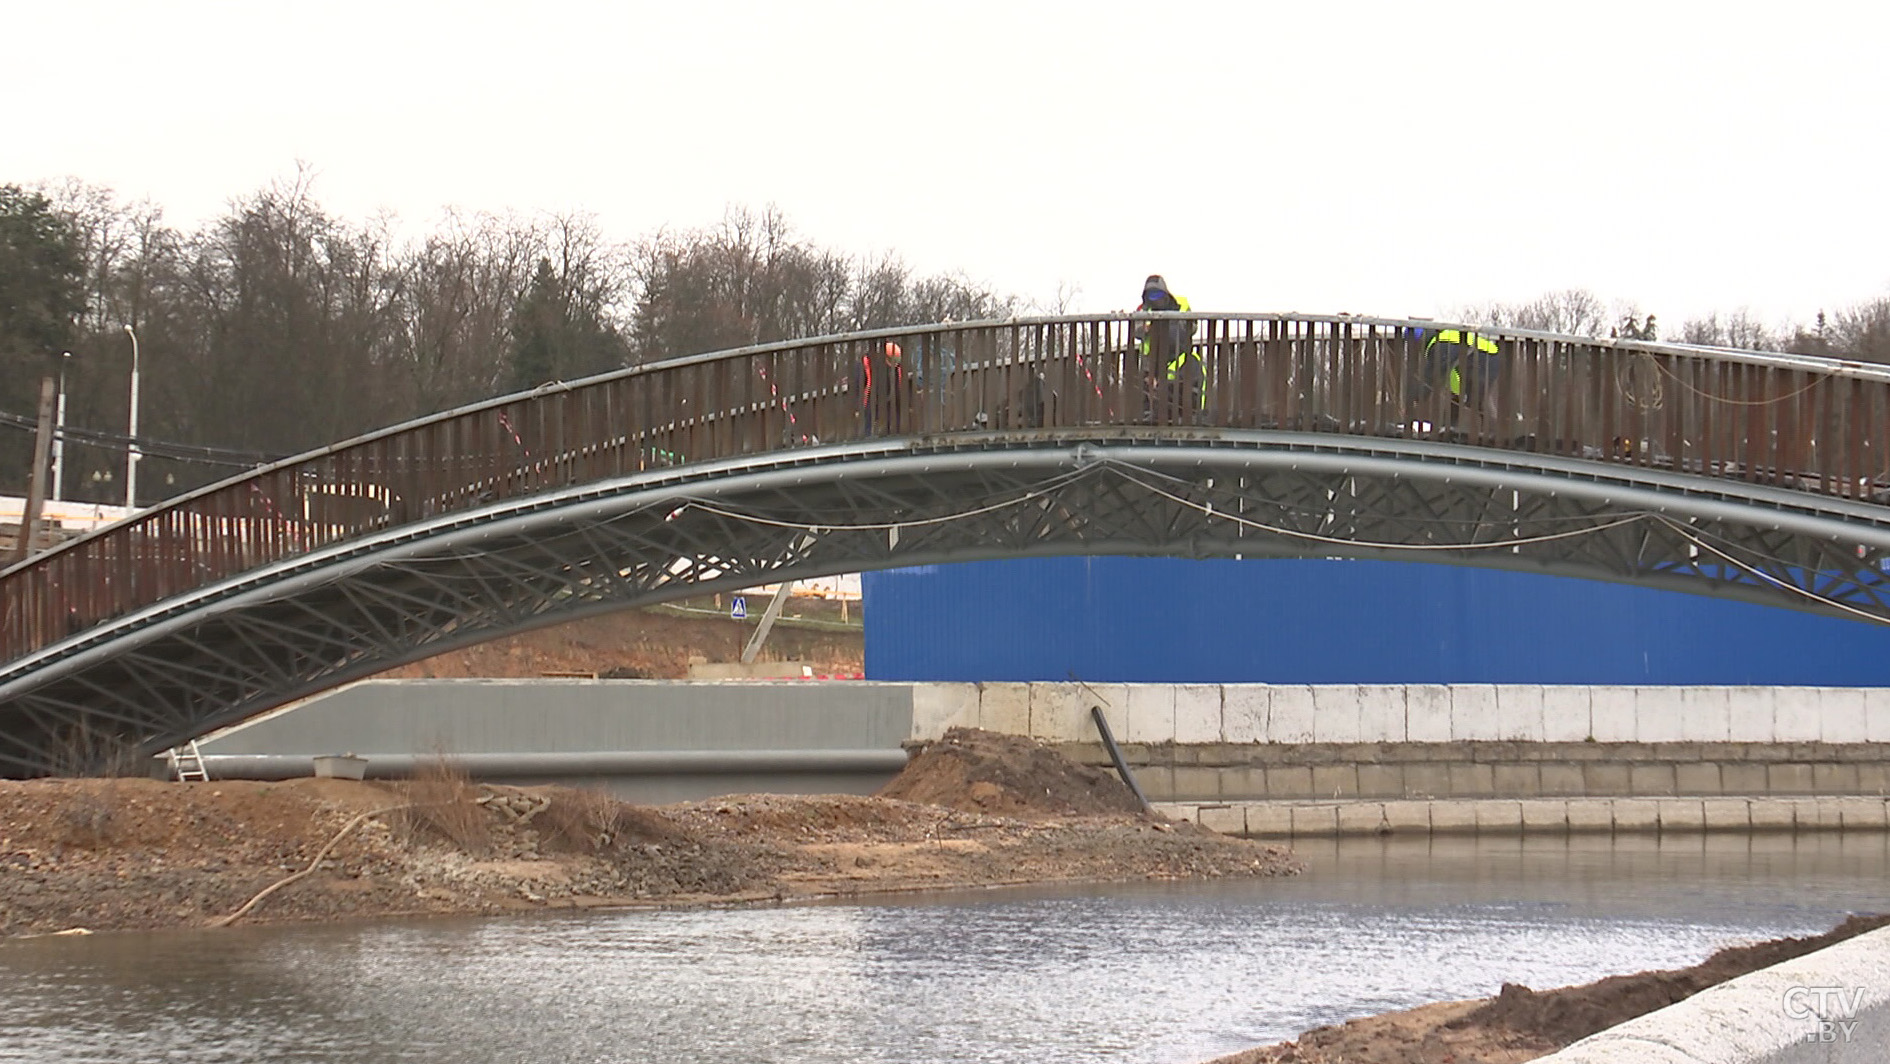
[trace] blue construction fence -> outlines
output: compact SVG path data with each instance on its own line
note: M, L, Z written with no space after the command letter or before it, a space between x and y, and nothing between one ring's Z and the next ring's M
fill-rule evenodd
M862 574L867 678L912 681L1088 680L1101 682L1472 683L1890 686L1890 626L1650 588L1517 572L1431 564L1351 560L1213 560L1074 555L913 567Z

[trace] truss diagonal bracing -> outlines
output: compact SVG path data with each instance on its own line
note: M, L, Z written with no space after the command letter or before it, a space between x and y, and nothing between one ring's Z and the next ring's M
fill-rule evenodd
M456 409L295 457L172 500L0 571L0 775L67 771L148 753L302 695L445 649L591 612L787 578L930 561L1058 553L1414 558L1620 580L1883 622L1890 504L1890 367L1797 356L1492 330L1496 358L1467 357L1426 322L1292 315L1109 315L927 325L791 341L664 361ZM903 373L868 373L892 346L903 348Z
M679 469L587 484L310 553L101 626L0 669L0 775L27 775L87 769L109 755L141 758L298 697L455 647L574 617L761 583L891 566L1026 555L1097 553L1207 557L1322 556L1417 559L1623 581L1882 621L1890 620L1890 526L1830 502L1785 507L1772 495L1738 497L1716 484L1694 492L1663 479L1480 460L1467 449L1440 445L1342 446L1337 441L1264 432L1156 441L1016 435L930 446L909 442L807 451L788 464L774 458L694 473Z

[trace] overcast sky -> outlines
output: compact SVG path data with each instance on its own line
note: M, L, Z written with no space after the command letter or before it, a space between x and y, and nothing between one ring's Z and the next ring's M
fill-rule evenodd
M321 204L351 222L390 209L415 233L432 227L442 209L591 212L616 239L715 223L729 205L778 206L808 241L850 254L896 251L921 273L952 271L1047 306L1068 290L1072 311L1130 307L1145 273L1160 272L1200 310L1446 315L1464 305L1580 286L1660 314L1663 322L1745 307L1771 323L1890 294L1890 213L1884 206L1890 5L1879 3L1144 3L783 3L337 0L283 5L203 0L0 0L9 43L1 72L0 182L77 177L162 206L172 224L189 229L306 161Z

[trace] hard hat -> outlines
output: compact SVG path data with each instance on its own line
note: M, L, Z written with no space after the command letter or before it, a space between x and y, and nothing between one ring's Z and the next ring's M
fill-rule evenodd
M897 362L901 360L903 354L902 350L898 344L894 342L889 341L884 344L884 357L889 362Z

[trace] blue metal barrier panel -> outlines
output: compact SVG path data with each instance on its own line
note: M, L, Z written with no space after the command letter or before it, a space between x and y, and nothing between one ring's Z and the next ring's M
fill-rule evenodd
M1200 560L1117 557L1059 557L924 566L863 573L866 672L868 679L914 681L1084 680L1117 682L1424 683L1890 686L1890 627L1671 591L1526 573L1417 563L1347 560Z

